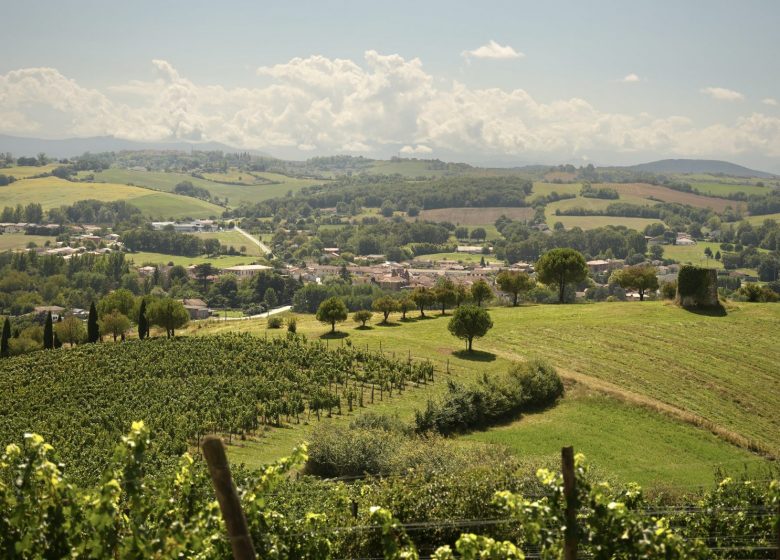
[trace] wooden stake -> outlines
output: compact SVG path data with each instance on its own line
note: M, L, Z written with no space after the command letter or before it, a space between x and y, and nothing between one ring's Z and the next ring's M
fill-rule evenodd
M223 444L220 438L208 435L204 440L202 448L225 524L235 560L255 560L256 557L248 527L232 477Z
M564 560L576 560L577 554L577 506L576 485L573 447L563 447L561 451L562 461L562 469L564 484L564 496L566 501L565 518L566 529L565 530L564 553Z

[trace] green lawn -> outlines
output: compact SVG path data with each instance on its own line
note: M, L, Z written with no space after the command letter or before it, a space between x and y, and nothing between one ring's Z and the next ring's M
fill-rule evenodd
M150 252L139 252L135 253L127 253L126 258L133 261L138 266L149 264L167 264L171 262L175 265L179 265L186 266L208 262L219 268L244 264L252 264L260 261L265 262L254 256L227 256L209 257L204 255L197 257L189 257Z
M30 242L34 242L39 247L43 247L46 242L50 241L53 245L56 240L56 237L51 236L29 235L19 233L15 234L4 234L0 235L0 251L14 250L27 248L27 247Z
M711 485L715 468L719 467L732 472L741 470L745 465L757 475L765 464L764 460L746 451L737 449L708 432L673 420L659 413L626 404L614 398L590 391L580 386L571 387L562 401L551 409L527 415L511 423L468 435L463 439L505 446L524 459L558 459L561 447L573 445L576 452L585 453L589 464L606 472L617 472L622 479L637 482L644 486L657 487L684 485Z
M203 239L218 239L222 245L229 247L231 246L238 250L242 247L246 247L245 255L250 256L265 256L259 246L251 242L243 235L236 231L222 231L220 232L211 232L195 233L194 235Z
M688 246L678 245L663 245L664 253L664 258L672 259L682 263L692 264L711 268L722 269L723 267L722 263L713 258L707 259L704 253L705 248L709 246L714 256L720 249L720 244L709 242L697 242L697 244Z
M149 194L130 200L129 203L140 209L144 215L153 219L164 220L171 219L175 220L205 218L217 218L221 217L225 209L222 207L196 198L160 192Z
M477 341L474 348L490 354L476 354L473 360L459 352L464 344L447 334L446 319L430 311L431 318L388 327L376 326L368 330L357 330L351 321L340 327L354 343L403 357L410 351L412 356L433 360L440 373L449 365L451 377L468 383L483 372L504 371L511 361L537 356L550 360L564 377L589 390L617 397L625 408L616 408L615 418L625 425L625 409L642 413L635 420L651 426L667 425L653 436L656 452L638 463L636 451L626 452L625 459L610 465L614 473L627 477L644 468L654 477L651 465L664 461L675 463L678 456L683 464L697 451L689 451L688 435L678 441L667 434L693 434L705 444L714 441L709 432L719 434L719 441L754 442L780 455L780 417L775 413L780 407L780 345L775 344L780 330L780 304L732 304L724 318L692 313L662 302L566 305L544 305L490 309L495 326L485 339ZM686 484L692 480L709 481L714 463L745 460L744 451L734 446L709 446L701 465L674 473L675 467L670 465L667 482ZM277 431L241 451L260 462L289 447L307 434L297 429ZM437 383L432 387L416 390L393 402L391 408L405 418L443 390L445 384ZM284 331L266 331L264 320L215 325L191 331L202 335L224 330L253 332L260 335L285 335ZM298 331L316 338L328 330L310 316L299 316ZM561 420L587 449L594 438L587 427ZM605 444L603 451L594 446L591 455L604 459L619 451L618 444ZM604 422L603 430L617 430L614 422ZM522 432L518 431L516 446L522 446ZM329 344L344 344L343 340L330 340ZM642 441L625 441L626 447Z

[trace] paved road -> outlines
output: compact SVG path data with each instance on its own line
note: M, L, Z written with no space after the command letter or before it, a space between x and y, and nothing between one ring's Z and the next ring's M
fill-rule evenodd
M266 255L272 252L270 248L257 238L235 225L235 230L242 234L253 243L257 245Z

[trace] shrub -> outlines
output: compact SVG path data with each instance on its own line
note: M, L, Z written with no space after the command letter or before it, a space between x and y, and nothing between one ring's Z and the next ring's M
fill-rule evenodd
M286 323L288 332L295 333L297 332L297 321L296 317L292 316L290 316L289 318L288 316Z
M672 300L676 297L677 287L677 281L670 281L668 282L662 282L660 286L660 292L663 299L667 299Z
M267 327L270 329L277 329L281 328L283 323L283 319L281 317L277 316L271 316L270 318L269 316L267 323Z

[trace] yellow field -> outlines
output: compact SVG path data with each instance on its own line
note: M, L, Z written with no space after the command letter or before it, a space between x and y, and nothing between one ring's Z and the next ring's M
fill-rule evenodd
M60 164L49 164L44 166L17 166L6 168L0 168L0 174L14 177L18 180L45 173L49 173Z
M83 183L71 182L54 177L39 178L17 181L2 189L2 206L21 204L40 203L44 209L48 209L71 204L79 200L92 199L104 201L127 200L151 194L149 190L125 185L97 183Z

